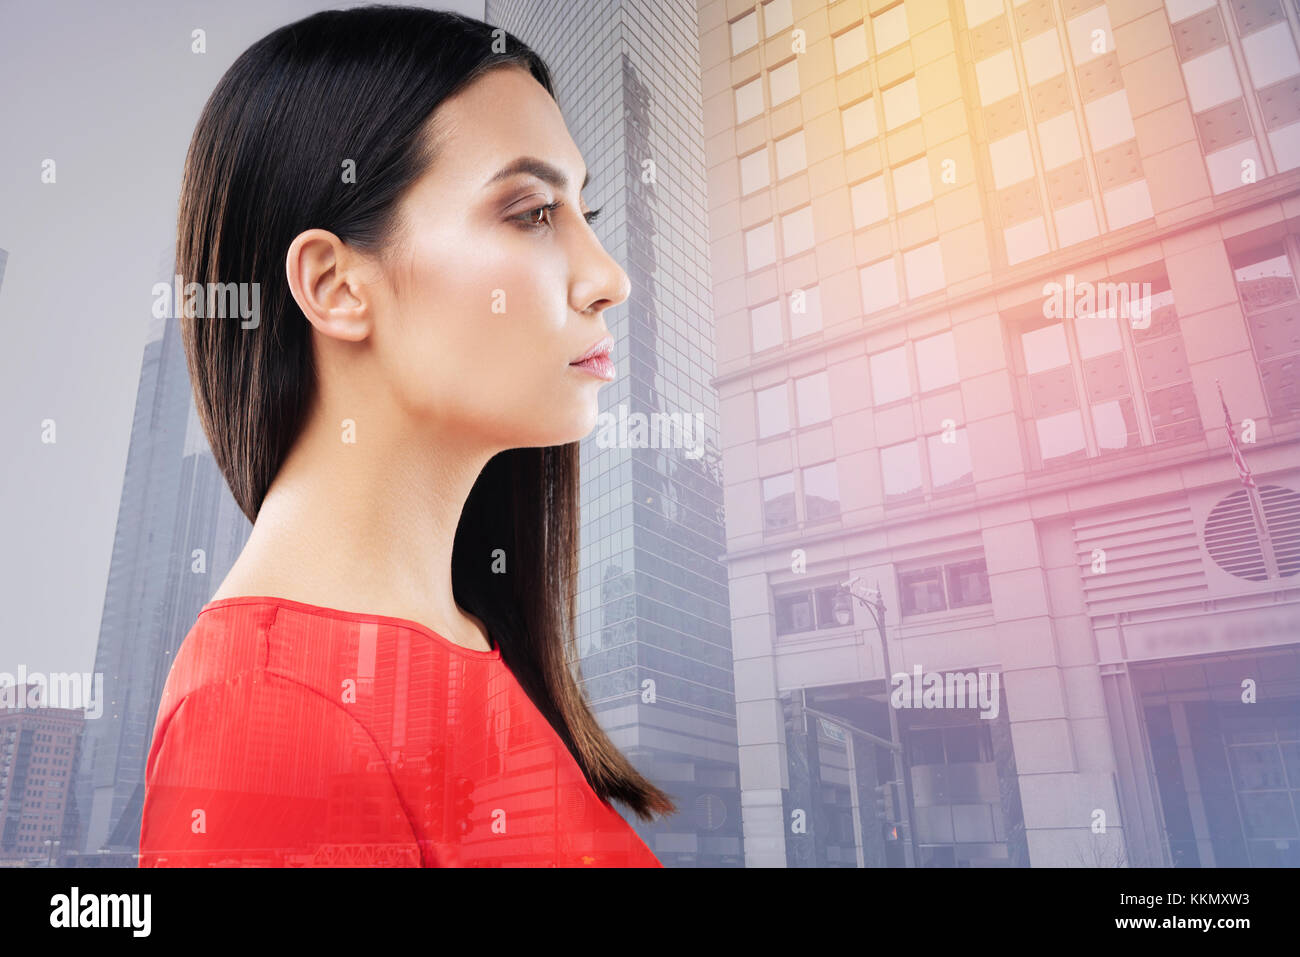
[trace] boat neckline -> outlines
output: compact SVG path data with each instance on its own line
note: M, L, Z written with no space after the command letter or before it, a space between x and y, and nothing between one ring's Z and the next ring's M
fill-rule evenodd
M241 605L274 605L320 616L359 622L382 624L405 628L427 637L456 653L469 657L483 659L501 659L500 645L495 644L491 650L474 649L461 645L438 633L427 626L410 619L371 613L354 612L273 596L232 596L210 601L201 608L199 615L225 607Z

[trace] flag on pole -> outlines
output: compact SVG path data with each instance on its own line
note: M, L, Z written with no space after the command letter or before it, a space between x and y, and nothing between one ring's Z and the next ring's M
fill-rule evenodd
M1228 439L1234 463L1238 471L1243 486L1250 488L1257 488L1249 467L1245 460L1236 436L1234 425L1224 397L1221 384L1216 381L1225 417Z

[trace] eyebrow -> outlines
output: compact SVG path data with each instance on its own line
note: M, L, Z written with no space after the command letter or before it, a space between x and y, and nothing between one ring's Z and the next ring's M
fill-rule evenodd
M559 168L538 158L530 156L522 156L498 170L483 186L486 187L515 175L525 174L532 175L558 190L562 191L567 188L568 178ZM584 176L579 192L585 190L590 180L590 170Z

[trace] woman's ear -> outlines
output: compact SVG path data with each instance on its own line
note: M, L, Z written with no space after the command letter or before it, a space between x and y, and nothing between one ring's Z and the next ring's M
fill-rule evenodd
M313 228L300 233L291 243L286 260L286 272L291 294L307 319L321 334L344 341L361 341L369 336L374 328L370 297L360 277L358 255L347 247L336 235L326 230Z

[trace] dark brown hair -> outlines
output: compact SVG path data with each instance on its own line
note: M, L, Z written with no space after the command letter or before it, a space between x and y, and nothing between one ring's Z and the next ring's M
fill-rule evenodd
M260 283L260 313L257 324L198 318L181 309L182 335L198 412L214 457L243 513L255 522L265 494L300 431L317 385L308 323L292 297L285 273L286 252L296 234L316 226L363 250L382 253L393 242L398 200L430 165L441 145L425 124L443 101L493 68L525 68L554 97L549 71L538 55L505 31L457 14L409 7L366 7L319 13L277 29L247 49L221 78L199 118L187 156L179 207L176 270L185 283ZM484 621L514 676L567 746L601 800L620 799L643 819L677 810L670 799L641 775L598 725L574 672L579 450L577 444L501 451L488 462L470 492L455 537L452 562L453 592L458 604ZM509 554L507 574L493 574L489 563L496 547ZM355 162L355 183L341 176L347 160Z

